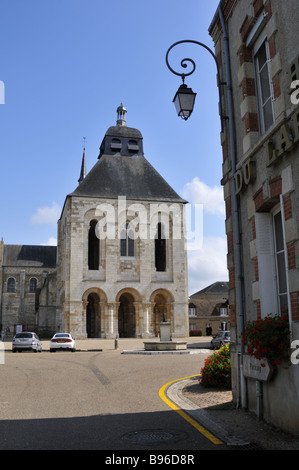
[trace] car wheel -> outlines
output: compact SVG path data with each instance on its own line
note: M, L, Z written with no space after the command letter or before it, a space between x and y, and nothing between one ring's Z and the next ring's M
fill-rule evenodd
M12 352L15 353L16 353L16 349L12 349Z

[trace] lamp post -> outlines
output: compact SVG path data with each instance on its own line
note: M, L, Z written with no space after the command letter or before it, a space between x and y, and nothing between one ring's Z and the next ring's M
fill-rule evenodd
M185 121L189 118L193 111L195 101L196 93L194 93L190 87L189 89L185 83L185 77L193 74L196 69L196 65L193 59L185 58L181 60L181 67L187 68L187 63L192 64L192 69L187 73L183 73L175 71L170 65L168 58L170 51L176 46L180 44L187 43L192 43L200 46L206 49L212 56L215 62L217 70L217 84L219 92L219 112L221 120L221 131L223 131L223 120L228 118L223 115L221 95L221 91L220 89L221 85L226 85L226 83L221 81L220 78L219 66L215 55L211 49L203 43L193 40L181 40L171 45L167 51L166 56L166 62L167 66L171 72L178 76L182 77L183 84L178 89L173 100L179 117L182 117Z
M168 59L169 52L176 46L183 43L192 43L200 46L206 49L213 57L217 68L217 83L219 94L219 111L221 122L221 132L223 132L223 121L228 119L229 126L229 139L232 179L232 192L233 212L235 245L236 263L236 302L239 312L239 330L240 336L244 331L245 314L244 301L243 272L241 231L240 226L240 202L236 192L236 186L235 177L237 160L235 123L232 93L232 84L228 36L227 30L223 13L219 3L217 11L220 21L223 33L226 83L220 80L219 66L215 55L212 50L203 43L193 40L185 40L179 41L170 46L166 54L166 64L170 71L176 75L181 76L183 81L183 85L179 88L175 96L174 101L178 110L178 115L184 118L185 120L189 118L193 110L195 96L192 99L192 107L185 109L180 104L185 105L186 101L180 100L181 90L179 89L184 85L185 77L190 75L195 71L196 67L195 62L189 58L182 59L181 64L182 68L187 68L187 62L192 63L192 70L187 73L181 73L177 72L170 67ZM243 364L244 346L241 342L240 349L240 358L239 362L240 378L240 399L242 408L246 408L247 402L246 380L243 371ZM221 84L226 86L228 116L223 116L223 109L221 97ZM196 95L190 90L189 94Z

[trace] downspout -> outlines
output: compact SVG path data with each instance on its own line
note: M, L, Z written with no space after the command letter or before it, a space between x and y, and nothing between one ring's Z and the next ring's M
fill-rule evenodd
M237 304L239 311L239 322L240 334L244 333L244 315L243 292L243 274L241 241L240 224L239 216L240 217L239 199L236 193L236 185L234 176L236 172L236 145L235 124L233 104L231 72L229 50L228 37L225 20L219 3L218 11L223 33L224 49L225 63L226 83L229 125L230 143L231 169L233 176L232 182L233 194L233 210L235 231L234 236L236 263L236 284ZM246 408L247 404L246 381L243 372L243 365L244 345L241 341L240 352L240 383L241 407Z

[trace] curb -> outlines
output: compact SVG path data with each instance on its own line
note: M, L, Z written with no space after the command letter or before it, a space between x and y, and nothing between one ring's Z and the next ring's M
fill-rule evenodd
M180 379L170 384L166 389L166 394L169 400L174 403L181 410L202 426L208 432L221 441L216 444L225 444L228 446L234 446L238 447L247 446L251 443L232 434L231 430L228 429L223 422L218 421L210 416L208 412L200 408L183 395L183 390L186 386L199 378L199 375L196 376Z

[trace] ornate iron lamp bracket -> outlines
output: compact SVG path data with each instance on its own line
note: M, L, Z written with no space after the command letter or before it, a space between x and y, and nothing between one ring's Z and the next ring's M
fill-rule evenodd
M229 118L223 115L223 111L221 95L221 91L220 87L227 83L220 80L220 72L219 67L216 56L210 48L204 44L200 42L193 40L181 40L171 45L167 51L166 56L166 64L170 71L174 74L181 77L184 84L185 81L185 77L192 75L196 69L196 65L194 60L190 58L186 58L182 59L180 64L182 68L187 68L190 63L192 66L192 70L186 73L184 72L177 72L170 66L168 58L170 51L176 46L183 43L192 43L200 46L206 49L212 56L215 62L217 70L217 83L219 94L219 112L221 120L221 131L223 131L223 121Z

